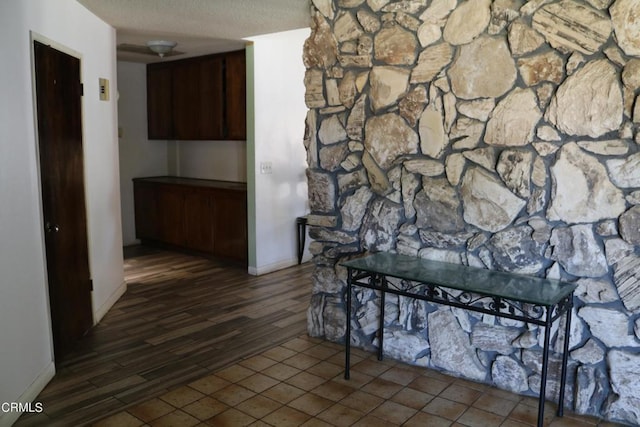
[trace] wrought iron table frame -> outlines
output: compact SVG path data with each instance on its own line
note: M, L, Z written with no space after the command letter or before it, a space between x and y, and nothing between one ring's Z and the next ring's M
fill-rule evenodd
M545 335L544 339L538 412L538 427L543 425L546 386L549 357L551 328L554 322L566 314L557 416L563 415L567 368L569 340L573 295L576 285L559 281L471 267L388 253L380 253L340 263L348 270L346 298L345 380L350 378L350 355L352 287L359 286L380 292L380 312L378 334L379 341L378 360L383 359L383 338L385 297L386 293L521 321L543 327ZM389 281L388 277L400 278L407 287L399 288ZM492 281L497 285L495 290L487 281Z

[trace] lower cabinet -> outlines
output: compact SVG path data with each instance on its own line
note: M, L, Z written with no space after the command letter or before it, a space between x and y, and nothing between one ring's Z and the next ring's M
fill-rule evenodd
M246 184L218 181L169 177L134 178L134 195L136 236L145 243L160 244L246 263L247 259L247 219Z

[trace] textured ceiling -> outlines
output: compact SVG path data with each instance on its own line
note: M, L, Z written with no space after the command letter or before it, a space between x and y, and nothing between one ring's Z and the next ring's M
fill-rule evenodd
M116 29L117 44L144 45L148 40L161 39L173 40L179 44L175 49L185 54L173 58L181 58L231 50L242 48L245 43L242 39L253 36L309 27L310 17L310 0L76 0ZM157 56L134 54L126 54L119 52L117 59L142 62L152 62L160 60Z

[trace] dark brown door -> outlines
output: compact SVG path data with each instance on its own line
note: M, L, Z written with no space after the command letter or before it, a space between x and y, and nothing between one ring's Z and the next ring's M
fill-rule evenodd
M73 346L92 326L91 284L88 261L88 252L82 140L80 60L41 43L34 41L38 132L43 210L49 294L55 357L58 363L71 350Z

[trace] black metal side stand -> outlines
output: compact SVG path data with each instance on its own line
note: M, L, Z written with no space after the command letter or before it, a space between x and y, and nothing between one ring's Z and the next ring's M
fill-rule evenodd
M566 382L571 315L575 285L558 281L474 268L418 259L415 265L409 265L413 262L409 257L392 254L377 254L364 259L358 259L341 263L347 268L346 311L347 317L345 343L345 379L349 379L352 297L352 289L355 285L380 292L380 315L378 333L379 340L378 359L383 360L384 315L385 295L389 293L430 302L535 324L543 328L545 334L544 338L538 411L538 427L543 426L547 376L552 325L565 313L566 317L557 416L562 417ZM399 289L387 280L387 276L408 280L412 285ZM492 284L482 284L491 279Z

